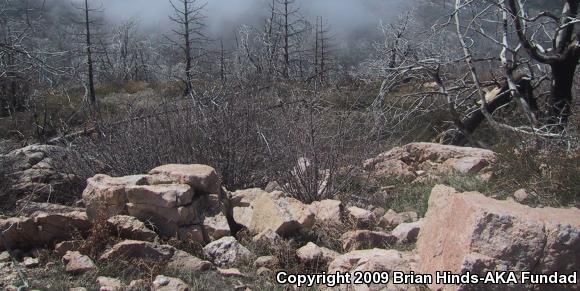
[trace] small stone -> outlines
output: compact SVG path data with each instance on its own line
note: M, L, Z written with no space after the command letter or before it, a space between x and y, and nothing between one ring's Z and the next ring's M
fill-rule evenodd
M203 252L206 257L211 259L214 263L221 266L234 264L239 263L244 260L250 259L255 256L246 248L242 245L233 237L224 237L207 245L203 248Z
M349 207L348 210L350 216L358 226L367 226L371 225L376 221L376 217L374 213L365 209L364 209L357 207Z
M220 213L212 217L206 217L204 221L204 228L211 240L216 240L226 236L231 236L229 225L227 219L223 213Z
M214 266L210 262L202 260L186 252L179 250L175 250L173 256L169 262L166 267L170 269L178 270L192 274L202 272L210 269Z
M304 229L309 229L315 224L315 215L309 210L309 206L294 198L286 197L284 193L277 191L270 193L263 191L259 191L255 199L251 202L249 207L235 207L233 213L236 222L247 227L251 233L256 234L268 230L272 230L282 237L293 235Z
M111 217L106 221L111 229L112 228L116 236L125 239L132 239L137 240L148 241L152 242L157 238L157 234L153 231L147 228L144 223L139 220L135 217L124 215L119 215Z
M27 268L34 268L38 266L39 264L39 260L36 258L29 257L25 257L23 261L23 265Z
M259 268L264 267L273 269L274 268L277 266L276 258L273 256L262 256L258 258L257 258L253 265L257 268Z
M389 209L386 214L381 217L379 224L381 227L389 229L394 228L402 223L408 222L412 222L417 221L417 213L412 211L406 212L398 213L391 209Z
M513 195L515 200L520 203L523 203L529 200L530 196L530 195L526 189L520 189L516 191L515 191Z
M398 238L398 243L402 244L409 243L415 243L416 241L422 225L422 221L420 220L415 222L409 223L403 223L398 226L390 233Z
M11 259L10 254L6 251L0 253L0 263L3 262L9 262Z
M66 263L65 272L70 273L76 274L84 272L95 269L96 267L93 261L89 257L82 254L76 251L74 252L68 251L62 259Z
M296 253L298 257L302 263L310 265L325 264L335 259L339 255L338 253L327 248L317 246L315 243L309 242L304 246L298 249Z
M158 275L153 282L151 291L187 291L191 290L190 286L188 285L180 279L176 278L169 277L161 275Z
M168 261L174 255L175 249L168 245L160 245L149 242L130 240L125 240L114 245L100 256L99 260L103 261L106 260L113 260L122 258L127 259L147 259L159 261Z
M119 279L101 276L96 279L97 283L100 287L99 291L119 291L123 290L123 285L121 281Z
M78 240L75 240L71 241L64 241L59 243L55 245L55 254L60 257L64 256L67 252L71 251L75 251L79 250L83 243L83 242Z
M344 208L342 202L338 200L324 200L313 202L309 207L310 211L315 214L315 221L320 222L340 225L343 219L343 214Z

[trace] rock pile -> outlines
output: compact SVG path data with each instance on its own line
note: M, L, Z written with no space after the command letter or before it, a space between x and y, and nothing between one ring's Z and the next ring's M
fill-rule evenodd
M87 180L87 187L83 193L83 200L87 208L87 213L91 219L96 219L102 216L109 217L120 215L129 215L149 224L159 234L163 236L177 236L181 238L191 238L200 242L207 242L209 239L204 227L205 216L214 215L219 206L211 205L210 195L220 195L221 189L218 175L213 168L203 165L166 165L151 170L150 174L122 177L111 177L104 175L98 175ZM214 231L222 231L222 233L213 236L223 235L223 221L222 224L214 227Z
M496 154L489 150L474 148L453 146L430 143L412 143L404 146L394 148L371 159L366 160L363 166L365 170L371 173L375 176L385 176L396 177L413 180L426 175L436 176L456 172L463 174L481 174L484 178L488 176L487 169L496 159Z
M0 219L0 227L4 240L0 240L0 288L4 280L15 280L16 276L10 266L10 256L3 251L6 247L24 249L55 246L55 253L62 258L67 273L76 274L98 269L98 265L118 260L154 262L170 269L190 273L209 272L229 280L247 280L254 275L272 277L275 271L292 261L312 269L325 269L329 275L337 272L378 271L434 274L440 270L458 274L466 272L481 275L488 271L511 270L545 274L555 273L569 274L580 269L580 209L529 208L513 200L504 201L494 200L476 192L458 193L455 189L439 185L432 189L426 216L422 219L414 212L397 212L376 207L355 207L336 200L323 200L308 205L290 197L273 186L268 191L250 189L228 192L221 187L218 175L212 167L201 165L166 165L154 169L145 175L118 177L97 175L89 179L82 198L87 210L40 203L28 204L25 209L26 217ZM412 179L452 172L485 174L496 155L484 150L417 143L392 150L366 162L365 169L374 175L391 175ZM127 285L115 278L97 277L97 283L102 290L191 290L190 286L180 279L160 275L152 279L134 281ZM269 256L255 257L260 251L253 245L277 247L288 238L305 238L321 225L339 233L331 243L317 238L317 243L304 241L297 250L289 248ZM106 250L83 255L85 243L77 234L84 235L102 222L116 239ZM500 285L445 285L432 283L427 286L434 290L500 290L549 289L544 286ZM390 283L338 287L334 290L425 290L426 285L396 284ZM186 243L197 242L203 246L203 257L208 261L158 241L173 236ZM32 252L19 251L19 258L27 268L43 267L44 262ZM237 240L234 228L244 227L253 238ZM580 290L580 285L572 286L551 286L554 290L565 289ZM233 268L242 264L255 266L255 271Z

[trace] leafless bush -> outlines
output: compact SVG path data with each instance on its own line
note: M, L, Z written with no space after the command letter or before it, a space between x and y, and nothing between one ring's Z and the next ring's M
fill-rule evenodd
M74 147L87 158L100 161L102 167L99 171L115 175L123 175L144 173L157 166L169 163L199 163L211 165L219 171L225 185L231 189L237 189L264 185L273 179L283 184L291 195L308 202L335 196L349 183L351 167L367 157L369 153L380 149L364 112L351 112L336 110L304 91L291 93L287 102L274 102L269 95L274 93L217 98L212 101L202 96L191 99L170 102L148 110L139 110L123 120L100 125L93 136L74 140ZM308 166L300 167L297 161L308 161Z

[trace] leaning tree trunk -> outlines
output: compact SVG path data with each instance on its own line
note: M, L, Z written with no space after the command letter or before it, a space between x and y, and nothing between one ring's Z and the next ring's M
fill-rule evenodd
M462 131L456 130L444 132L441 139L441 143L459 146L465 146L468 142L468 136L472 135L480 125L486 119L480 107L473 112L461 120L462 126ZM494 99L487 103L486 110L491 114L498 109L503 106L511 102L512 98L512 94L506 94L507 89L503 89L500 94L500 96Z

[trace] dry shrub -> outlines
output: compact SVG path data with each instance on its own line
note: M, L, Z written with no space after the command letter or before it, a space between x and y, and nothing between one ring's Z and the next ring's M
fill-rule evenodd
M106 276L116 278L118 278L126 284L133 280L140 279L144 279L145 281L152 282L157 275L163 274L166 268L164 262L146 259L135 259L127 260L120 258L112 260L100 264L99 273L100 276Z
M279 103L259 95L250 95L245 99L237 97L225 98L212 102L202 98L176 101L138 112L136 116L130 116L123 122L113 122L102 124L98 133L91 137L75 140L75 147L84 153L86 158L100 161L108 167L102 172L116 176L145 173L161 164L176 163L188 164L193 163L207 164L216 168L221 175L223 183L230 189L239 189L264 186L271 180L278 180L291 195L305 202L334 197L351 182L350 167L357 164L369 154L379 148L366 113L337 110L313 97L306 97L308 92L292 93L287 102ZM297 161L308 160L309 166L303 171L296 171Z
M88 255L92 257L99 257L100 254L107 249L108 246L114 244L117 239L111 235L111 230L107 221L108 217L105 211L98 211L96 217L92 221L91 227L89 231L88 235L85 240L82 241L82 244L79 250L82 253Z

